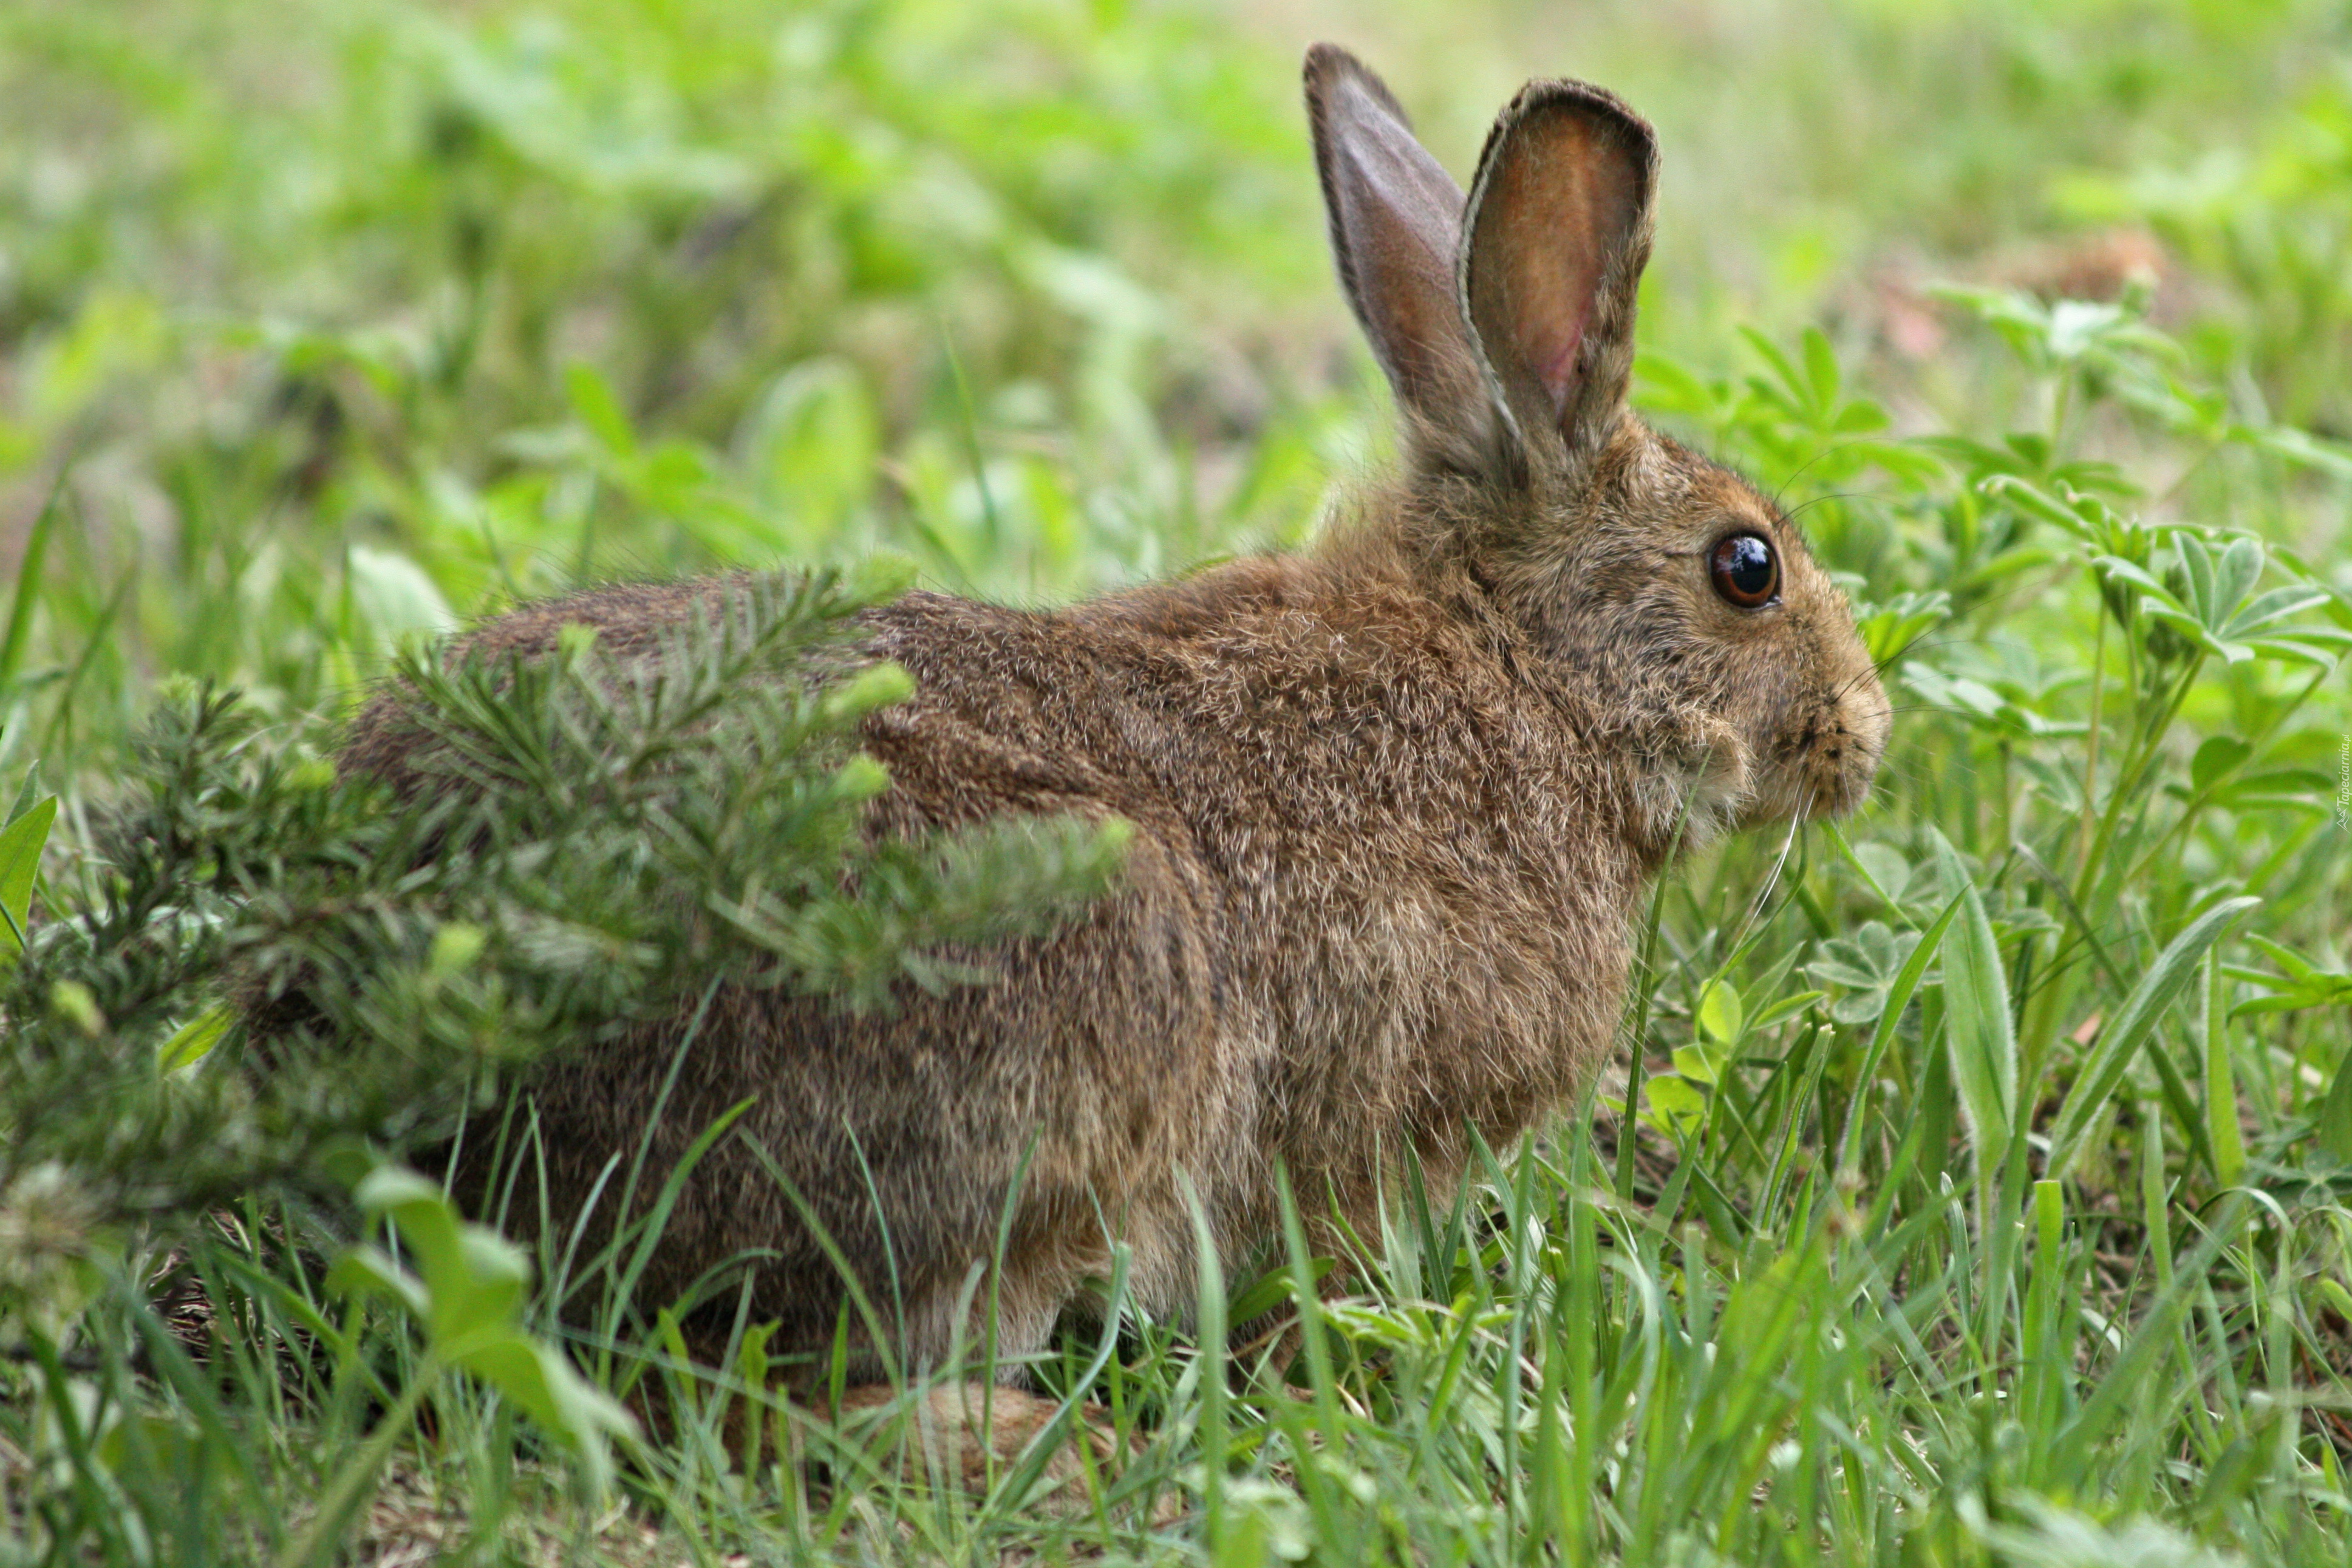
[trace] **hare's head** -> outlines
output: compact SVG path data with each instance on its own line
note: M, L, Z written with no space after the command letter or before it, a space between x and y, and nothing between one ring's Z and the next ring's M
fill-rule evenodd
M1319 45L1307 57L1307 98L1342 285L1397 393L1410 473L1404 508L1419 548L1474 579L1518 622L1562 685L1580 693L1603 742L1622 762L1633 829L1654 851L1682 825L1685 843L1746 823L1851 809L1864 795L1888 738L1890 708L1845 604L1787 517L1745 479L1651 431L1626 407L1638 282L1650 248L1657 153L1651 128L1610 92L1570 80L1531 82L1497 117L1467 197L1418 142L1384 84L1343 50Z

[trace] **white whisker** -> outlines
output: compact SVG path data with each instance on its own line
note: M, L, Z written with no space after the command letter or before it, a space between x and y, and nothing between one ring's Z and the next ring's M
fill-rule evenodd
M1751 904L1738 937L1728 951L1737 953L1745 943L1778 885L1816 793L1815 786L1809 781L1797 810L1790 819L1787 836L1765 883Z

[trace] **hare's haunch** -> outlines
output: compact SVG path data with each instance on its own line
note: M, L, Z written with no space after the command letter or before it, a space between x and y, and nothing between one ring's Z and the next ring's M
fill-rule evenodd
M1307 58L1307 98L1339 279L1394 387L1403 428L1402 472L1357 494L1306 553L1263 557L1054 611L1034 613L919 592L867 617L863 648L913 673L916 696L868 721L863 742L889 770L877 829L904 832L1020 812L1122 817L1135 826L1121 889L1061 930L995 954L1000 977L863 1017L771 991L722 990L710 1004L651 1140L656 1171L740 1101L753 1104L688 1179L639 1291L648 1311L730 1258L751 1256L750 1321L778 1321L772 1352L826 1352L844 1313L844 1274L803 1217L803 1202L891 1321L893 1360L919 1368L984 1335L959 1315L994 1298L998 1352L1015 1368L1125 1243L1141 1300L1173 1314L1193 1300L1192 1193L1233 1265L1277 1236L1277 1166L1311 1213L1339 1212L1367 1236L1409 1152L1435 1181L1460 1172L1475 1133L1500 1146L1567 1100L1612 1040L1642 888L1678 840L1854 806L1885 748L1890 710L1843 600L1785 516L1741 479L1649 430L1625 407L1638 281L1649 250L1656 156L1651 128L1609 92L1569 80L1530 83L1496 121L1467 196L1416 142L1388 89L1347 53L1319 46ZM533 1088L556 1201L583 1203L614 1154L637 1147L687 1026L684 1019L552 1063ZM478 648L542 649L571 622L600 626L605 647L656 647L649 630L716 611L729 589L718 583L603 590L524 609L470 634ZM360 720L346 765L398 775L417 741L388 697ZM990 1289L972 1290L1009 1214L1009 1241Z

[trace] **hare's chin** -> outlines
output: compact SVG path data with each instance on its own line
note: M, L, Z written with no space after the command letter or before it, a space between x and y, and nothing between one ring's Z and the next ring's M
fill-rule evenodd
M1661 851L1671 843L1685 853L1696 851L1759 819L1746 766L1716 764L1693 767L1657 780L1643 797L1643 833Z

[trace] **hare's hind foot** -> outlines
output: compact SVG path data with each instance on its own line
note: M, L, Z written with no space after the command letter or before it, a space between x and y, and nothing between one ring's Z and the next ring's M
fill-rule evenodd
M904 1393L884 1384L848 1388L829 1415L821 1408L803 1435L804 1453L826 1459L835 1487L898 1482L958 1488L977 1499L1017 1485L1021 1493L1001 1498L1007 1505L1057 1516L1087 1513L1108 1495L1128 1464L1141 1451L1140 1440L1119 1441L1107 1408L1080 1403L1063 1420L1061 1401L1003 1385L961 1381ZM1181 1510L1181 1500L1163 1491L1152 1502L1150 1523L1170 1523Z

